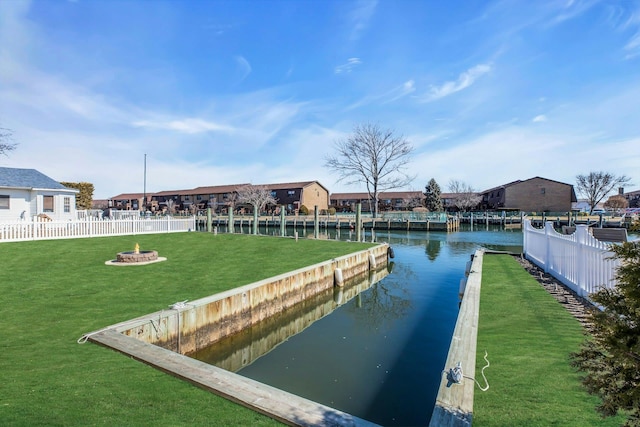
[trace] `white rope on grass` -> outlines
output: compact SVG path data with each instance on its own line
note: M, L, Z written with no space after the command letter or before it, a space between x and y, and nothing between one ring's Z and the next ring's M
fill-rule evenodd
M489 384L484 372L485 369L491 365L488 359L488 354L486 350L485 351L484 359L487 363L481 370L481 374L487 387L482 387L478 381L475 378L463 375L463 372L461 362L458 362L455 367L449 369L449 371L443 371L443 373L446 373L448 378L452 383L459 384L461 383L463 378L466 378L474 381L481 391L486 392L489 388Z
M485 369L490 366L490 363L488 359L488 354L486 350L485 349L485 353L484 358L487 363L481 370L481 374L483 378L486 385L484 389L475 378L467 377L465 375L465 378L471 379L474 381L481 391L486 392L489 388L489 384L484 372Z

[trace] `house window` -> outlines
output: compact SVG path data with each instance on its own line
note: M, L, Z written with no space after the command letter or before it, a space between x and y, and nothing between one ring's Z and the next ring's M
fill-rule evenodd
M295 190L288 190L288 193L287 191L288 196L294 196L295 194Z
M541 194L545 194L546 189L543 187L541 189Z
M54 212L54 196L43 196L43 212Z
M64 197L64 211L65 213L69 213L70 211L70 197Z
M271 196L275 198L277 194L275 190L271 191Z
M10 196L6 195L0 195L0 209L9 209L10 207Z

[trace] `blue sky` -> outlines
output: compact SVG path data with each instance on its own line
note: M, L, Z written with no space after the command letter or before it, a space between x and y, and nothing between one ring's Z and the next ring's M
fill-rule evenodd
M332 192L363 191L363 187L342 185L323 163L336 141L348 136L356 123L372 122L406 137L415 148L409 171L417 177L407 190L422 190L433 177L446 192L450 179L465 181L479 191L515 180L538 176L574 184L576 175L601 170L633 178L628 191L640 188L640 0L484 1L397 0L393 1L245 1L7 0L0 2L0 127L12 129L18 148L7 157L0 157L0 166L34 168L59 181L86 181L94 184L96 199L144 190L144 158L147 154L147 192L249 182L256 184L318 180Z

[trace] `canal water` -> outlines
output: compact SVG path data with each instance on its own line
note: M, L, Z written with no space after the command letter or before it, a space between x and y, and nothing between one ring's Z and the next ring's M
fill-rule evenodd
M240 365L233 368L239 374L341 410L383 426L428 426L459 308L459 285L471 255L480 247L520 253L522 249L522 234L520 230L503 230L496 228L466 229L456 232L407 232L397 231L368 233L364 235L367 241L387 242L392 246L395 256L388 275L375 283L366 285L361 293L337 307L333 312L306 326L303 331L285 338L283 343L268 344L269 352L259 357L245 354ZM216 365L227 355L233 353L233 346L266 335L258 328L254 331L244 331L242 337L231 339L193 356ZM354 233L334 231L325 238L349 240L356 238ZM318 297L318 303L337 297L333 294ZM262 229L261 233L270 234L270 230Z

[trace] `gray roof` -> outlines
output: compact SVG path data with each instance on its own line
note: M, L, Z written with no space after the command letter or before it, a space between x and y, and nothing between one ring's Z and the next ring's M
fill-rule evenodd
M25 169L0 167L0 187L19 188L59 189L70 190L68 188L38 171L34 169Z

